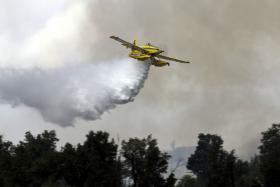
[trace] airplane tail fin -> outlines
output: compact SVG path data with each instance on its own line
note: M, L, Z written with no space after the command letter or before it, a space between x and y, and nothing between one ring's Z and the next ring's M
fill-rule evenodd
M137 45L137 40L135 39L134 38L133 45Z
M137 40L135 39L134 38L133 45L137 46ZM134 51L134 48L131 48L131 51Z

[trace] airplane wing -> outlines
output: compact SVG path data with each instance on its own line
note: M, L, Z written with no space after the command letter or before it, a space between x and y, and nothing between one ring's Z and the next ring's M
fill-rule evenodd
M110 38L115 40L121 43L122 43L122 45L132 49L137 50L143 53L147 53L149 52L144 49L138 46L134 45L133 44L121 39L121 38L114 36L110 36Z
M173 61L181 63L189 63L191 62L180 60L173 58L161 55L155 55L156 57L161 58L167 60Z

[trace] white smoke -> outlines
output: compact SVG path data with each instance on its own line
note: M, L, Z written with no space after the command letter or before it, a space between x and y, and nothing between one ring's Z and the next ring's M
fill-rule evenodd
M37 21L24 29L30 32L19 32L16 36L12 35L8 35L0 29L0 51L6 51L0 55L0 104L10 104L13 106L24 105L38 110L42 116L46 121L58 124L62 126L67 126L74 125L77 118L81 118L87 120L94 120L99 119L104 112L114 108L119 104L124 104L132 101L142 87L147 76L150 65L150 62L137 62L134 60L110 58L116 60L97 60L95 47L99 42L95 41L99 35L90 15L88 13L88 1L72 1L64 4L63 9L61 4L52 3L48 4L50 10L59 9L60 11ZM106 41L110 35L107 35L101 38ZM17 25L22 21L20 20L11 25ZM39 6L43 12L45 9ZM45 23L40 22L45 19ZM113 40L111 44L115 44Z
M149 62L137 62L126 59L121 60L116 60L112 62L108 62L92 64L82 64L69 67L62 67L54 69L44 69L40 68L26 69L18 69L2 68L0 71L0 102L4 103L8 103L14 106L22 104L37 109L46 121L58 124L62 126L66 126L73 125L76 118L81 118L87 120L94 120L99 119L104 112L109 110L115 108L117 104L124 104L132 101L139 91L143 86L144 82L147 77L150 64Z

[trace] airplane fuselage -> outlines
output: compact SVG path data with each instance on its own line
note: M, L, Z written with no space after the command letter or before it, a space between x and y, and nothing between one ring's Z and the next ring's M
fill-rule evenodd
M147 60L152 57L153 54L156 54L160 52L161 50L159 48L149 45L145 45L140 47L144 49L149 53L142 53L141 51L135 50L133 49L129 55L130 57L138 60L143 61Z
M130 53L129 52L129 57L136 59L140 61L145 61L149 59L151 59L152 65L158 66L159 67L167 65L169 65L169 63L165 61L160 60L155 58L154 55L159 54L163 52L160 48L153 46L149 44L145 45L140 47L144 49L148 52L147 53L143 53L140 51L132 49Z

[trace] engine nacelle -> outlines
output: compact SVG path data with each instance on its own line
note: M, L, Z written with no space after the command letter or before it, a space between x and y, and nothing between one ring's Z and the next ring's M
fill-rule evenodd
M168 65L169 66L170 65L169 62L168 62L161 60L155 59L152 61L152 65L160 67Z

